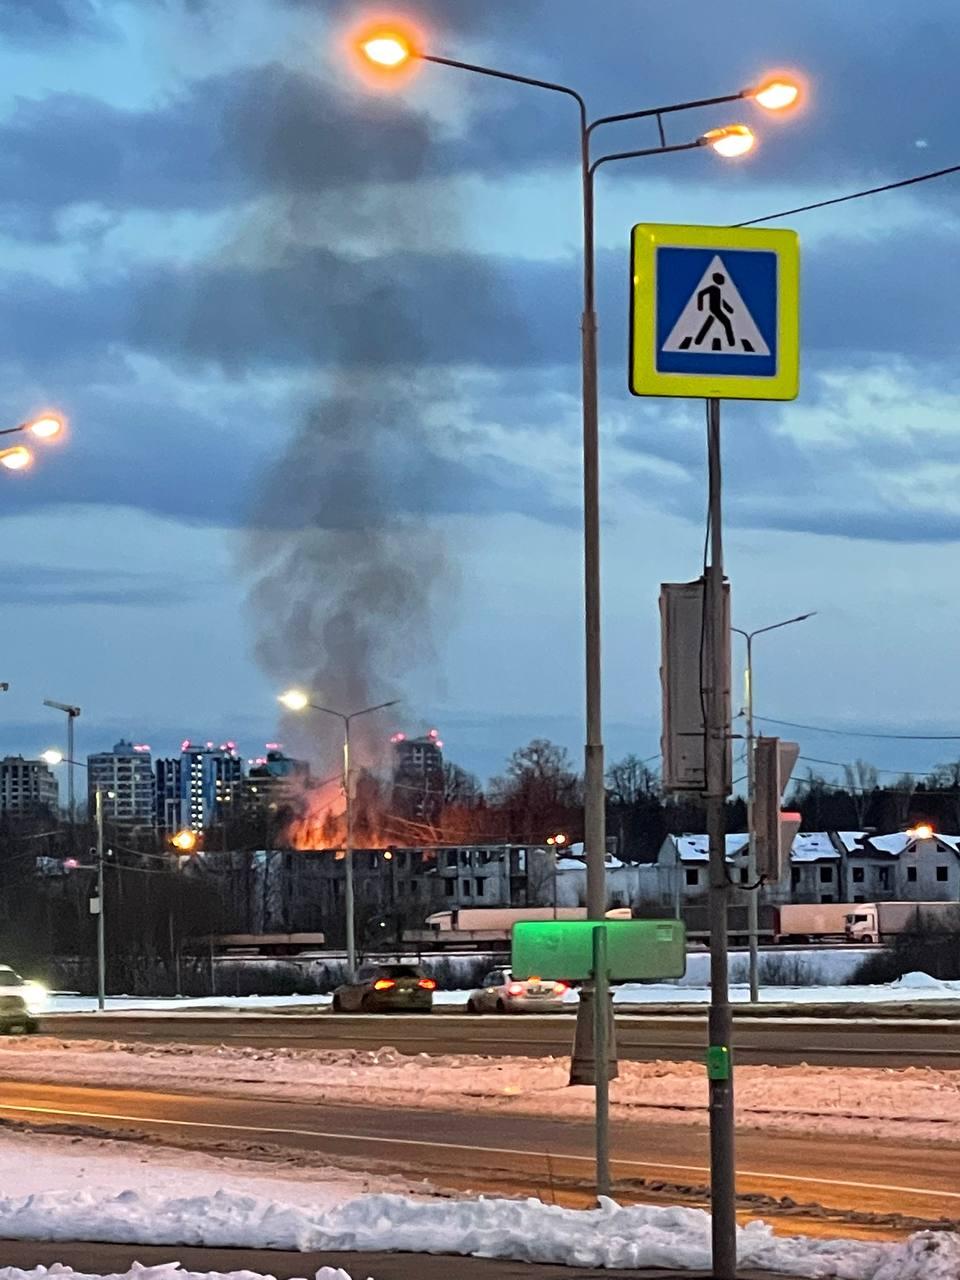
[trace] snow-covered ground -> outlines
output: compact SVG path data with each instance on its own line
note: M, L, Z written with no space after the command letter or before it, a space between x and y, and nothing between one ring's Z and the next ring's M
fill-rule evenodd
M607 1199L595 1210L570 1209L533 1199L453 1198L380 1191L358 1194L357 1175L270 1166L79 1138L70 1143L34 1134L0 1136L0 1186L17 1188L16 1195L0 1196L0 1238L62 1242L67 1261L71 1240L167 1245L174 1259L177 1245L322 1251L404 1251L478 1256L584 1267L706 1269L709 1265L710 1219L704 1211L683 1207L621 1206ZM954 1280L960 1275L960 1236L944 1232L922 1232L901 1243L779 1236L764 1222L754 1220L738 1230L738 1254L742 1267L828 1280ZM201 1280L201 1273L182 1272L174 1263L129 1273L129 1280ZM49 1272L20 1272L0 1267L0 1280L46 1280ZM350 1280L344 1273L324 1269L316 1280ZM80 1280L70 1270L57 1269L58 1280ZM248 1272L236 1274L235 1280L255 1280Z
M567 1058L489 1058L473 1055L404 1055L389 1046L378 1050L314 1049L76 1041L39 1037L0 1041L0 1079L206 1093L314 1103L335 1102L463 1112L469 1110L530 1115L589 1116L593 1108L593 1091L587 1087L569 1087ZM920 1069L743 1066L738 1067L737 1112L740 1126L791 1132L818 1132L855 1137L878 1136L960 1145L960 1071ZM707 1083L700 1063L624 1062L610 1092L614 1115L626 1120L630 1115L683 1124L706 1123Z
M765 986L761 988L761 999L767 1003L895 1003L935 1000L960 1000L960 980L947 981L914 972L893 983L873 985ZM328 995L293 995L270 997L250 996L244 997L162 998L118 996L107 998L107 1010L115 1012L128 1010L166 1012L190 1009L221 1009L264 1012L274 1009L327 1008L332 1000ZM622 984L614 989L614 1002L621 1004L705 1003L710 995L707 974L698 972L703 966L698 963L679 983ZM91 1012L97 1009L95 997L55 993L48 996L42 1012ZM469 990L436 991L433 1002L443 1006L464 1006ZM740 1003L750 999L747 984L734 982L731 988L731 999ZM577 1004L577 994L571 990L565 999L572 1005ZM691 957L700 962L704 957Z

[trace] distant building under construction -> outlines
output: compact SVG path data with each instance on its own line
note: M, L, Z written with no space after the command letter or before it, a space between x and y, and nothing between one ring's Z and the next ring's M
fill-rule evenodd
M393 750L392 811L396 816L412 821L435 825L442 817L444 794L444 773L442 745L436 729L421 737L411 738L399 733L392 738Z

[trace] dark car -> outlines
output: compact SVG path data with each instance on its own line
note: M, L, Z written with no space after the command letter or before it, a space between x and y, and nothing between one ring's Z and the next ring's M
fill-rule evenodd
M5 994L0 996L0 1034L8 1034L12 1033L29 1034L35 1033L38 1029L38 1024L29 1011L23 997Z
M337 1013L352 1013L431 1012L436 982L415 965L382 964L361 966L354 982L343 984L335 990L333 997L333 1011Z

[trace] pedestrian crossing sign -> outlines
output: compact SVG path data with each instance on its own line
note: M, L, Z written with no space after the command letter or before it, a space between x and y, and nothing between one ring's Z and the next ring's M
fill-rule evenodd
M630 360L630 391L637 395L780 400L795 399L799 389L799 255L797 233L785 230L656 224L639 224L633 228Z

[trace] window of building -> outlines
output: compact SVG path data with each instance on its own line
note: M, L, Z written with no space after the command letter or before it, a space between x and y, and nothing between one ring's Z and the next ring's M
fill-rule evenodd
M863 883L865 879L865 871L863 867L854 867L852 873L852 879L854 883Z
M885 890L890 888L890 868L886 867L882 867L878 869L878 880L880 888Z
M456 890L456 877L448 877L444 879L444 884L446 896L451 897L455 896Z
M741 884L747 884L749 881L749 868L740 868L740 880Z
M821 883L833 883L833 866L821 866L819 870L819 878Z
M484 894L484 885L485 883L483 879L479 877L475 879L475 895L481 898Z
M936 868L936 880L939 882L947 882L949 877L948 867L945 865L938 865Z
M915 883L918 877L917 866L909 866L907 869L907 881L911 883Z
M861 903L865 901L865 896L861 894L859 895L854 895L853 899L854 903Z
M470 896L470 879L463 879L462 884L462 892L464 896Z
M454 851L448 851L446 855L446 863L447 867L456 867L458 863L457 851L453 850Z
M821 904L829 904L835 901L834 895L830 894L821 894L821 899L820 897Z
M696 869L687 869L685 873L685 879L687 887L695 887L699 885L699 871Z

